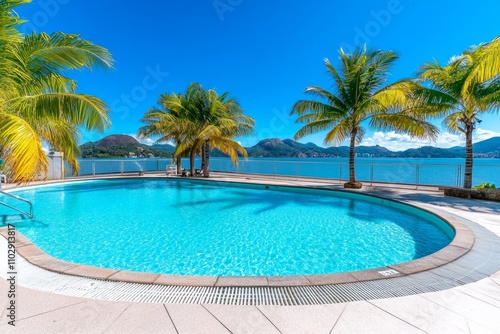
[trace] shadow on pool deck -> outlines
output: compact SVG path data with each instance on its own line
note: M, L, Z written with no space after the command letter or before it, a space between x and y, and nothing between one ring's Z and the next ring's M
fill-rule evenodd
M6 324L8 319L1 310L0 333L20 332L46 333L75 331L117 333L123 332L212 333L241 332L299 333L310 332L350 333L355 331L369 333L380 332L477 333L499 333L498 319L500 315L500 270L480 281L441 291L396 298L367 300L339 304L296 306L284 306L268 305L260 306L210 305L188 305L118 302L65 296L31 289L19 285L19 317L15 328ZM359 192L375 195L389 195L396 200L423 202L448 209L456 215L465 213L490 215L496 226L499 226L500 205L492 202L443 197L441 193L417 192L367 187ZM473 251L460 261L477 265L476 260L472 261ZM490 250L492 243L485 243L488 247L483 251L478 251L481 259L486 260L485 252ZM0 275L0 290L7 289L7 283L2 277L3 271ZM483 227L477 226L473 229L480 236L486 234ZM488 261L498 266L497 256ZM0 306L9 300L0 298ZM2 246L0 254L7 249Z
M428 193L402 192L401 190L397 190L374 188L368 188L363 192L372 195L387 196L397 200L421 202L434 205L441 207L453 208L468 212L472 212L492 214L500 214L500 204L495 202L489 201L470 199L465 199L445 196L440 193Z

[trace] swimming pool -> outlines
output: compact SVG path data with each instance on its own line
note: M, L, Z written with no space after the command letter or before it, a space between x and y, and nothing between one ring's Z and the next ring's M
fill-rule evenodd
M0 213L4 215L3 223L17 221L15 227L46 253L62 260L94 266L133 271L183 275L219 276L274 276L337 273L375 268L413 260L433 253L449 244L454 235L453 229L437 216L406 205L374 197L335 191L277 186L252 185L163 178L128 178L74 182L16 190L15 194L34 202L36 221L22 220L6 208L1 208Z

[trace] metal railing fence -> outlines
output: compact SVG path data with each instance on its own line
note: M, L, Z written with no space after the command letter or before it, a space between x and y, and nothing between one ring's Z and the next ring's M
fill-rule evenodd
M397 183L419 185L448 186L461 186L463 181L464 164L442 163L442 164L419 162L364 162L358 161L356 165L356 179L362 182L375 183ZM349 168L347 161L327 161L302 159L298 160L279 160L257 159L240 160L237 168L230 159L222 158L210 158L210 171L265 175L274 177L285 176L291 177L322 178L336 180L340 182L349 179ZM146 159L79 159L80 176L115 174L158 172L165 171L167 165L172 164L172 160L152 158ZM474 166L473 185L484 182L495 183L500 186L500 164L482 164L476 162ZM182 159L182 165L184 169L189 169L189 159ZM72 173L70 166L66 166L66 177L71 177ZM198 169L200 165L199 157L195 162Z

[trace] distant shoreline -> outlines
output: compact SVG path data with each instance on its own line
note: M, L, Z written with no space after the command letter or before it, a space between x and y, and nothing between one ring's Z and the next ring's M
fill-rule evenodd
M324 148L312 143L303 144L290 139L271 138L262 140L254 146L245 148L249 158L256 159L264 158L331 159L340 159L349 157L349 147L345 146ZM150 146L141 144L133 137L126 135L110 135L96 142L89 142L80 146L82 157L89 157L98 155L111 156L115 158L140 158L148 156L153 158L160 157L168 158L175 150L174 146L167 144L155 144ZM401 151L393 151L381 146L355 146L356 158L387 158L420 159L429 158L434 159L439 158L446 159L465 158L465 147L440 148L432 146L425 146L418 148ZM494 137L489 139L478 142L473 145L474 158L500 159L500 137ZM213 149L210 153L210 157L227 157L219 151Z

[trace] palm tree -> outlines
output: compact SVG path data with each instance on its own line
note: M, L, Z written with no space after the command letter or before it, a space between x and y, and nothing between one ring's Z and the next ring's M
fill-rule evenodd
M168 98L163 101L167 109L178 116L179 128L182 129L182 138L177 145L174 156L179 157L187 153L189 154L190 170L191 175L195 175L195 155L200 153L200 149L197 138L196 138L201 130L201 126L199 120L200 103L202 102L203 91L200 85L196 83L191 83L184 94L171 94Z
M235 100L230 98L228 92L220 96L213 90L205 90L199 83L191 83L185 93L174 93L161 95L159 103L162 109L154 108L146 112L143 121L146 125L140 128L139 133L140 137L161 136L156 142L162 142L173 139L177 147L174 153L176 158L178 173L180 173L180 158L184 153L189 153L191 175L195 174L194 158L196 154L202 154L202 166L205 177L209 177L209 152L211 148L216 148L229 155L235 164L238 165L238 153L246 157L246 152L242 146L231 138L238 136L242 136L252 132L254 122L252 118L243 115L243 111Z
M191 161L196 153L201 151L202 157L202 164L204 176L209 178L209 152L211 148L216 148L228 155L236 166L238 165L238 153L245 157L247 156L246 151L240 144L231 138L245 135L253 132L254 120L250 117L243 115L243 111L235 99L229 98L229 94L225 93L219 96L215 90L205 90L199 83L192 83L185 94L190 97L189 109L186 116L192 123L195 130L190 133L195 135L188 136L184 142L177 148L176 152L183 152L189 149ZM194 173L193 166L191 172Z
M500 110L500 36L490 42L464 51L460 56L452 58L446 66L442 66L436 61L423 64L419 70L421 80L429 83L431 90L420 90L419 100L437 115L446 115L444 123L451 132L465 134L466 144L466 150L464 180L464 188L472 188L473 154L473 132L481 121L478 116L483 113Z
M182 94L172 94L164 94L160 95L159 103L160 109L156 108L152 108L146 112L142 120L142 122L146 124L139 129L138 135L143 138L154 136L160 136L156 141L156 143L160 143L169 141L173 141L177 147L189 136L188 130L193 128L193 124L187 119L182 117L182 109L177 108L176 106L182 106L184 102ZM182 170L181 154L174 154L177 168L177 174L181 174Z
M407 133L416 137L426 137L435 138L438 132L437 128L425 121L425 114L416 112L411 99L412 92L417 86L414 82L407 80L402 80L386 85L389 68L398 57L393 51L368 51L366 47L358 48L349 55L340 49L340 67L338 71L327 58L324 63L333 80L334 91L332 92L317 86L310 86L305 89L306 93L318 98L320 100L301 100L295 103L290 114L298 114L297 123L307 123L294 135L296 140L308 135L323 131L328 131L324 140L325 144L340 143L347 139L350 139L349 168L349 181L343 185L347 188L361 188L361 183L355 181L355 146L360 143L365 133L363 123L369 120L369 125L376 129L386 129Z
M85 129L102 131L110 125L107 107L104 102L95 97L76 93L76 82L66 76L67 70L98 67L111 68L113 63L110 53L105 49L75 35L58 32L49 35L44 33L22 36L17 29L22 22L13 9L17 6L29 2L24 0L4 0L0 9L0 148L13 181L26 182L32 180L38 174L47 171L48 161L42 146L42 141L46 141L53 148L63 152L67 161L73 166L75 173L79 173L77 159L78 149L79 126L83 126Z
M237 167L238 161L237 151L247 158L246 151L236 142L231 138L244 136L253 133L254 119L245 115L238 102L234 99L229 97L229 93L226 92L220 96L213 90L209 90L206 95L208 103L207 111L210 115L210 122L206 125L204 133L204 143L202 146L202 163L204 176L209 178L209 153L212 146L230 155Z

